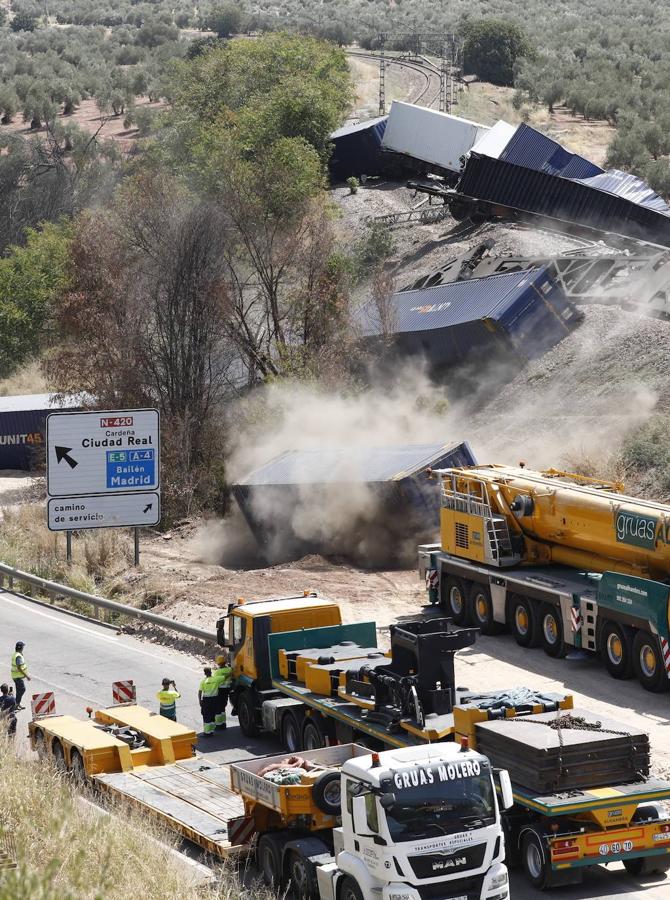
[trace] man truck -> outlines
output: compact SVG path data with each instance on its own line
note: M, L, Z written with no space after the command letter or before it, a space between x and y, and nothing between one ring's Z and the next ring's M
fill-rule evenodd
M440 603L457 624L470 623L488 636L508 628L520 647L543 647L547 654L558 658L574 648L600 655L610 675L621 680L635 675L645 690L665 691L670 684L670 506L623 495L623 485L553 470L534 472L522 467L491 465L444 469L435 473L441 488L440 543L419 547L419 572L425 579L431 602Z

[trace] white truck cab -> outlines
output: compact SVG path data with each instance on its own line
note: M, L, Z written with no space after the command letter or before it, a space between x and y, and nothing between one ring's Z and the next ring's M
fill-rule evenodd
M487 757L451 742L388 750L347 760L342 767L342 825L334 832L334 862L317 867L320 900L509 900L509 890L500 810L513 805L509 775L503 769L494 774ZM498 779L499 798L494 777Z

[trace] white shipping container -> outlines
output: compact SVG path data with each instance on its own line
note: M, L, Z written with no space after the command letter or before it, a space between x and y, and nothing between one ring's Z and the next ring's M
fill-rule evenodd
M499 120L472 146L471 151L480 154L497 159L506 147L516 132L518 126L509 124L503 120Z
M461 158L470 151L474 144L489 131L488 127L452 115L415 105L393 100L382 144L382 150L401 154L421 161L433 167L458 174L462 168Z

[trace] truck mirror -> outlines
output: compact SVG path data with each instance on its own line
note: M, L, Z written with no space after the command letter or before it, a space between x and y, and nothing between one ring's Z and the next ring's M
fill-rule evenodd
M369 828L366 807L366 800L365 796L358 796L353 798L352 803L352 812L354 831L361 836L373 836L374 832Z
M514 800L510 776L507 770L502 769L498 771L497 775L500 787L500 793L501 805L504 810L510 809L514 804Z
M393 806L396 802L396 795L393 793L385 793L380 796L379 800L380 804L383 809L387 810Z

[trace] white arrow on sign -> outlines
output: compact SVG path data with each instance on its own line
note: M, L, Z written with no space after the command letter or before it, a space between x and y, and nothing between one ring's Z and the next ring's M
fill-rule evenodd
M47 493L52 497L123 493L134 491L156 491L160 486L159 412L153 409L52 413L47 418Z
M160 521L160 494L156 492L135 492L104 495L58 498L49 498L48 503L48 528L53 531L60 531L129 526L154 526Z

